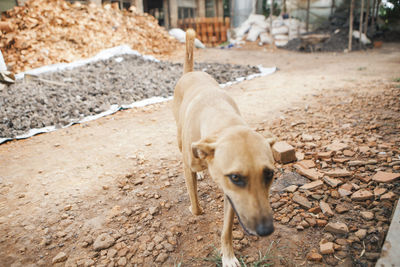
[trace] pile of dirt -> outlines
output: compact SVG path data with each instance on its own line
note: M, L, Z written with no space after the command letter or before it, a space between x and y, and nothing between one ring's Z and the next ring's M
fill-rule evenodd
M310 52L314 51L329 52L342 52L348 48L348 37L349 31L345 28L337 28L331 32L327 29L319 29L313 32L307 34L305 35L312 34L328 34L331 36L327 40L312 47L310 46L303 48L301 44L302 43L301 38L297 38L289 41L287 45L283 48L288 50ZM353 37L352 40L352 51L360 50L359 41ZM367 47L363 44L360 49L364 49Z
M168 54L176 49L179 44L175 39L169 36L165 29L159 26L155 18L145 13L138 13L132 8L128 11L120 11L117 5L110 5L98 6L94 4L83 5L78 2L71 4L63 0L29 0L23 6L7 11L0 24L0 48L11 71L18 72L49 64L64 62L71 62L79 59L91 57L103 49L125 44L142 53L151 55Z
M128 105L134 102L152 97L168 97L172 95L175 84L182 74L182 64L166 62L158 62L146 60L142 57L131 55L125 55L121 57L114 57L108 60L93 63L77 68L60 72L43 74L38 77L28 78L28 76L23 80L19 80L14 84L0 90L0 137L11 138L25 133L34 128L41 128L49 126L61 127L78 121L85 117L98 114L110 109L110 105ZM224 83L259 72L259 68L241 65L196 63L194 69L205 71L212 75L219 83Z

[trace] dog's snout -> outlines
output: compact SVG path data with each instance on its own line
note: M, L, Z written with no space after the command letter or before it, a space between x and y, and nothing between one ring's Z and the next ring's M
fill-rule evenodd
M272 221L269 221L265 223L261 223L257 225L256 230L257 235L262 236L267 236L273 233L274 229L274 227Z

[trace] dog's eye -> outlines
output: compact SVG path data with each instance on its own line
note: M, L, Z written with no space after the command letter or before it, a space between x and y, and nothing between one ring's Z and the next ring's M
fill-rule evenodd
M274 175L274 172L272 170L268 169L264 169L263 172L263 176L264 182L267 186L272 180Z
M245 180L241 175L237 174L231 174L227 175L227 176L233 184L234 184L240 187L244 187L246 185L246 181Z

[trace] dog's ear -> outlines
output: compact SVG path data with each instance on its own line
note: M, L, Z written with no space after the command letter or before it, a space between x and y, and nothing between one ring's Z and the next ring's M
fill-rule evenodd
M192 152L195 158L202 159L204 159L208 157L213 157L214 155L216 145L215 140L215 138L206 138L196 142L192 143L191 148L192 146Z

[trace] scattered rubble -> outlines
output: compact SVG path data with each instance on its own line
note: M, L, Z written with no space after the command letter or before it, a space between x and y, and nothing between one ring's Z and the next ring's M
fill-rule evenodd
M400 91L393 85L367 94L359 93L348 93L340 97L335 94L333 100L327 95L314 97L322 101L304 110L300 107L287 111L284 119L278 119L272 125L272 131L278 138L294 147L297 155L304 155L296 162L279 165L283 173L282 177L285 187L280 187L280 177L277 178L272 192L271 205L275 212L274 218L281 223L302 231L307 231L307 228L320 228L324 233L320 240L307 254L308 261L322 261L328 265L338 265L338 259L351 259L353 265L373 264L379 256L380 248L389 226L394 201L400 196L399 170L400 148L399 140L400 106L396 100L400 95ZM309 180L299 184L295 182L291 183L288 179L297 177L290 172L295 172ZM302 121L305 116L314 118L311 123ZM379 85L375 85L372 90L376 90ZM364 256L359 256L364 248ZM366 126L371 130L365 132Z

